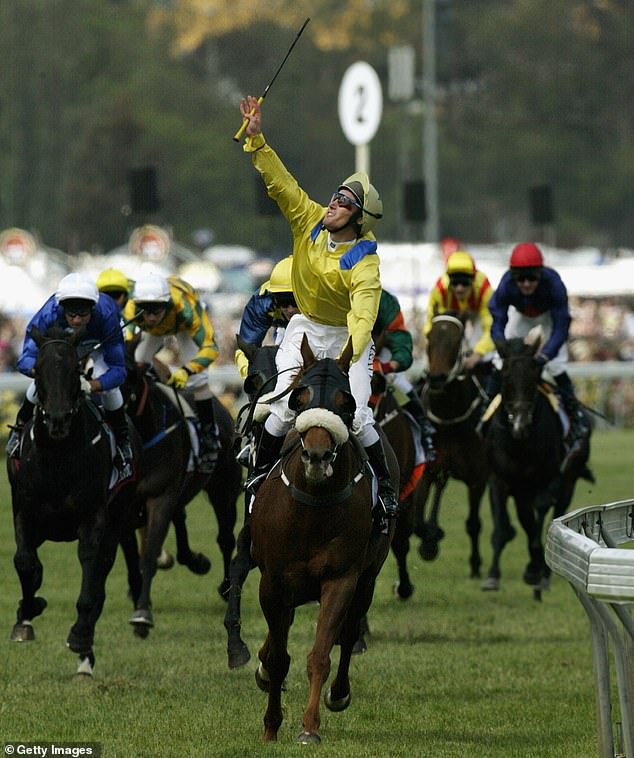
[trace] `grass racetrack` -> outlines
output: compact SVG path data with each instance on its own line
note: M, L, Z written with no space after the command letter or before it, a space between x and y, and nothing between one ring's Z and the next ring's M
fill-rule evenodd
M447 534L436 562L423 563L413 540L409 564L416 590L410 601L398 601L391 590L396 577L396 563L390 555L380 577L370 614L369 652L352 660L352 703L347 711L335 714L322 707L322 743L319 747L295 745L307 692L305 660L312 642L317 607L299 608L288 646L292 659L287 692L283 694L284 720L277 744L265 745L260 740L266 697L256 686L254 676L256 654L266 632L257 601L258 571L248 577L243 596L243 636L253 656L247 667L229 671L226 661L225 606L215 590L221 578L213 511L201 497L187 508L192 549L204 551L213 561L212 574L199 578L180 566L157 575L153 588L155 627L146 641L135 638L127 621L132 607L126 596L124 564L120 552L109 580L105 610L97 626L95 676L91 681L74 677L77 659L64 645L74 615L80 577L75 544L46 543L39 553L45 569L42 591L50 606L34 622L36 642L17 644L8 641L20 592L12 561L14 546L9 492L5 474L1 475L2 515L0 522L0 632L2 636L0 718L2 741L100 742L104 758L190 758L316 755L347 757L458 758L592 758L598 754L590 635L585 615L570 586L556 575L540 604L520 578L527 559L525 536L512 513L518 535L502 556L502 589L497 593L482 593L477 580L468 580L468 542L463 525L467 514L465 486L452 482L445 497L440 521ZM591 462L597 484L579 483L573 507L631 498L633 431L608 431L595 434ZM491 522L488 499L483 500L481 548L486 571L490 557ZM172 532L166 546L175 549ZM332 669L339 659L335 648Z

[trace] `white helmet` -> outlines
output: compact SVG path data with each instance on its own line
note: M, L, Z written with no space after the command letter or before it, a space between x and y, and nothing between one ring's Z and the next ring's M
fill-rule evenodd
M133 299L137 302L169 302L171 298L169 285L167 278L156 272L149 272L139 276L135 283Z
M67 275L60 281L55 296L58 303L66 300L75 299L90 301L94 304L98 303L99 296L99 292L95 282L90 276L84 273L76 272Z

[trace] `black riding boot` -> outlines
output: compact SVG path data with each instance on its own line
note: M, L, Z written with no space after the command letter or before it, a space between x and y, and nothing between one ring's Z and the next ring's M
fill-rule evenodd
M370 463L377 477L379 485L379 493L387 518L393 518L397 517L399 510L399 503L397 494L394 489L391 479L388 467L382 440L380 438L376 442L365 448Z
M119 473L120 480L130 479L133 475L133 453L130 438L127 417L123 406L115 410L105 410L106 418L114 433L117 449L117 453L115 457L115 465Z
M421 430L421 440L425 454L426 462L431 463L436 460L436 452L433 440L433 435L436 431L428 418L424 407L414 388L407 393L408 402L402 407L411 414Z
M574 387L567 373L565 371L554 378L556 382L564 408L569 417L571 426L570 431L570 447L561 469L565 469L570 459L578 453L582 446L583 440L587 435L589 431L587 421L580 404L575 394Z
M25 397L20 408L17 413L15 425L10 427L11 429L7 442L7 453L10 458L18 458L19 454L22 436L26 424L33 416L35 405Z
M261 483L279 457L285 436L274 436L263 427L258 444L256 459L251 473L245 484L245 490L254 496Z
M220 439L219 430L215 421L213 398L195 401L198 416L200 423L200 433L199 472L207 474L212 473L218 459L220 448Z

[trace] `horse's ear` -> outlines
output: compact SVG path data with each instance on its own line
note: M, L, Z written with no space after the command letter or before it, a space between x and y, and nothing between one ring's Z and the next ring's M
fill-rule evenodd
M541 325L537 325L531 329L524 339L524 343L528 346L532 348L534 353L538 352L544 342L544 332Z
M353 354L353 346L352 337L350 336L337 362L340 368L344 374L348 374Z
M238 347L245 355L250 363L253 359L257 348L254 344L246 342L239 334L236 334L236 342Z
M309 344L308 339L305 333L303 335L300 349L303 360L303 365L305 369L314 364L316 360L313 352Z
M34 324L30 331L30 335L33 340L38 347L41 347L45 340L45 336Z
M508 353L507 345L507 341L503 339L499 339L495 341L495 344L497 351L502 358L506 357Z

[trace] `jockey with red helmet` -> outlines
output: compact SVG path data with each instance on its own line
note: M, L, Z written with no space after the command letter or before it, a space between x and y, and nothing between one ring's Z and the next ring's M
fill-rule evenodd
M548 364L548 369L557 384L564 406L571 420L571 446L568 461L579 447L582 439L588 432L588 425L575 394L571 380L566 370L568 358L567 343L571 319L566 288L558 273L553 269L544 265L543 255L536 243L524 242L515 246L510 257L510 268L503 276L489 303L493 320L491 335L495 342L516 337L524 338L533 326L542 325L545 335L545 343L534 359L543 365ZM496 365L500 365L499 357L495 357ZM499 376L492 380L499 385Z

